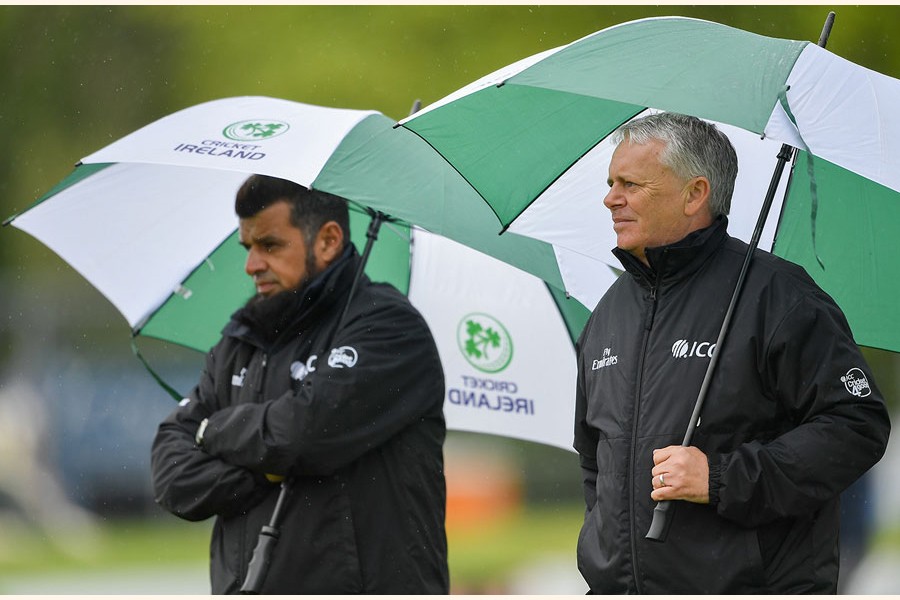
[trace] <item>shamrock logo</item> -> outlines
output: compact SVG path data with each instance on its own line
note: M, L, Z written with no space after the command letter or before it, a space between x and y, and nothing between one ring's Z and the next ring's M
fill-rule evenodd
M230 125L223 130L223 135L229 139L237 141L258 141L272 138L284 133L290 128L288 124L284 122L267 120L257 120L241 121Z
M495 373L501 371L507 367L511 361L513 352L512 339L503 325L491 316L478 313L474 313L464 316L458 327L458 342L464 358L475 368L488 373Z

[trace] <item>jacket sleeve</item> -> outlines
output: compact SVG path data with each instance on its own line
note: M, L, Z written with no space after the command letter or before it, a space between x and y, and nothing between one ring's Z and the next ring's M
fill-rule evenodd
M264 476L230 464L201 450L195 443L195 435L200 422L211 413L214 383L211 373L215 373L212 352L210 352L200 381L187 399L160 424L151 448L151 476L156 502L175 515L195 522L216 515L231 516L255 504L272 489Z
M331 361L328 356L319 356L312 372L292 391L258 404L242 404L220 410L210 417L204 443L206 451L230 463L259 471L278 474L322 475L332 473L378 447L406 428L442 407L444 392L443 372L435 344L425 321L408 303L398 301L369 306L363 315L356 311L342 331L336 333L332 348L351 348L356 361Z
M839 494L877 462L884 453L890 432L889 417L881 394L840 310L827 298L815 296L806 298L791 310L776 328L765 353L764 376L767 386L785 408L793 427L769 442L756 441L742 445L732 452L710 457L710 496L720 515L747 526L756 526L776 519L809 513Z

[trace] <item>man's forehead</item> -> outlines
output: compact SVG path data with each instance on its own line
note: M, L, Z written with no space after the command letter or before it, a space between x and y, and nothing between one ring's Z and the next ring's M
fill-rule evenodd
M243 242L257 242L269 239L274 239L282 237L286 233L286 228L291 226L289 221L285 220L283 221L275 219L264 219L252 217L239 219L238 231L239 239Z
M651 141L660 143L652 143L642 144L629 142L626 140L617 146L610 162L610 170L614 167L621 168L625 166L634 167L662 165L661 157L665 147L664 142L656 140Z

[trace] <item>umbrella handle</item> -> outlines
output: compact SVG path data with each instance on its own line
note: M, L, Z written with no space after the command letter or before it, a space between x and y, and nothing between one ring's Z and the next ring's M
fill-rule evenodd
M251 561L248 564L248 569L246 577L240 590L240 594L258 594L261 588L267 572L273 549L278 540L280 534L278 530L269 526L263 526L258 537L257 545L254 549Z
M280 536L279 524L286 499L290 492L291 480L287 479L282 482L280 491L268 525L262 527L258 536L257 544L254 549L243 584L239 590L241 594L259 594L266 576L271 560L271 555Z
M655 541L665 541L672 521L671 517L674 512L675 504L671 501L659 501L653 511L651 524L645 538Z

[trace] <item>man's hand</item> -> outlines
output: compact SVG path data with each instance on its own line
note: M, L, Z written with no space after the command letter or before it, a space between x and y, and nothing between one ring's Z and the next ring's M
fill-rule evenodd
M670 500L682 500L703 504L709 504L709 469L706 455L696 447L671 446L653 451L652 488L651 498L655 501Z

